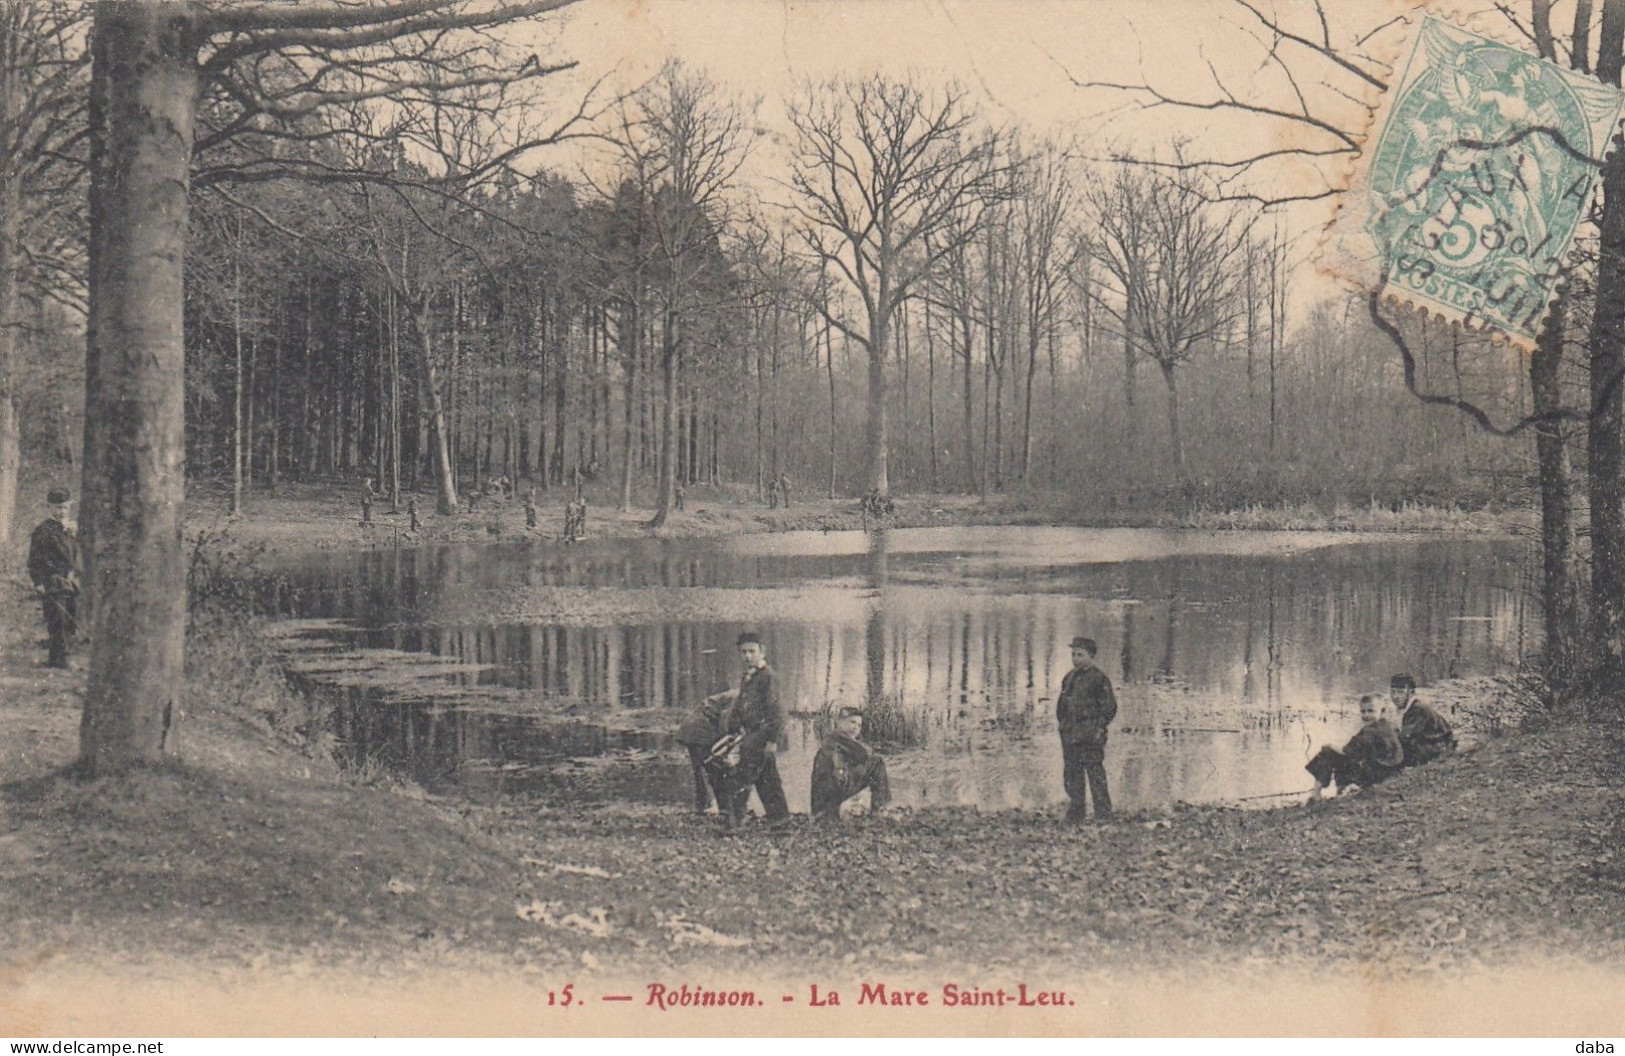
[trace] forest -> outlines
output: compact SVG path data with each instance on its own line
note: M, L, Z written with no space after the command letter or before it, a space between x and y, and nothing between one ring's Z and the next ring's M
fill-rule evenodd
M1280 155L1334 159L1354 143L1316 99L1247 102L1231 91L1212 104L1161 97L1143 85L1077 83L1076 91L1127 94L1149 109L1226 109L1333 140L1235 161L1187 140L1138 149L995 120L969 88L919 72L826 79L774 101L745 97L677 58L636 87L555 91L569 59L528 56L497 32L565 6L539 0L523 5L416 4L311 9L135 4L98 8L43 2L6 5L5 132L14 166L0 210L0 406L0 525L13 526L20 463L82 473L88 548L118 606L93 605L93 626L121 611L173 613L179 553L166 538L184 487L227 493L237 514L290 481L377 487L398 510L404 492L444 515L497 478L540 491L589 482L664 525L683 489L704 485L762 499L782 477L798 495L1059 493L1081 511L1198 511L1291 505L1541 507L1550 597L1578 598L1574 475L1607 487L1610 426L1583 408L1592 393L1616 400L1597 363L1563 349L1534 358L1453 327L1335 293L1315 271L1320 232L1282 222L1295 196L1256 190ZM1298 50L1263 56L1281 70L1331 63L1319 83L1335 104L1341 75L1381 85L1362 55L1239 1ZM1604 222L1582 247L1565 310L1580 328L1610 275ZM165 116L187 143L157 143L130 104L162 72ZM189 33L150 38L178 13Z
M817 85L793 105L794 143L769 143L753 126L757 107L675 60L652 81L569 124L594 150L576 175L516 164L507 110L458 110L455 117L324 109L287 131L238 135L223 158L195 177L185 270L185 471L195 486L230 489L234 510L287 481L373 480L398 509L401 491L433 490L446 510L460 493L500 476L545 490L583 477L611 486L621 506L669 507L672 483L740 486L762 498L782 473L800 494L854 496L877 484L869 395L878 381L886 420L886 486L905 493L1066 491L1109 509L1297 503L1508 503L1521 492L1529 445L1484 435L1458 414L1407 399L1401 361L1357 301L1327 298L1293 279L1314 268L1318 231L1289 232L1265 210L1223 200L1198 172L1165 173L1109 160L1109 145L1048 139L986 118L963 87L887 77ZM68 461L79 446L83 375L70 362L84 279L63 274L83 252L76 245L23 288L15 399L28 458ZM1487 403L1512 420L1529 411L1528 381L1515 354L1440 324L1413 334L1422 388ZM888 207L845 170L848 137L876 159L905 148L921 160L890 177L896 233L878 237L855 218Z

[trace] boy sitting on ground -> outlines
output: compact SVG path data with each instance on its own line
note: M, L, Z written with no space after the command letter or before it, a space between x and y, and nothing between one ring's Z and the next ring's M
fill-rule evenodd
M1403 766L1408 767L1419 766L1456 751L1457 742L1450 724L1433 709L1417 700L1415 696L1416 683L1409 674L1396 674L1391 679L1391 699L1400 718L1399 737L1403 750Z
M814 757L811 785L811 808L814 818L838 821L842 803L867 788L871 790L871 811L879 811L891 801L885 760L860 740L863 724L862 709L848 706L841 709L834 728Z
M1366 695L1360 699L1359 708L1363 726L1340 751L1326 746L1305 766L1317 783L1312 797L1319 798L1334 780L1340 794L1354 787L1374 784L1397 772L1405 759L1397 730L1383 715L1381 706L1374 696Z

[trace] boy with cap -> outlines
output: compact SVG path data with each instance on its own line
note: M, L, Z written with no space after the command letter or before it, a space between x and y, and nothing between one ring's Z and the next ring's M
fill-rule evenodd
M1454 751L1456 747L1456 739L1448 722L1435 711L1415 698L1416 683L1409 674L1396 674L1390 680L1391 696L1396 712L1400 718L1399 739L1403 749L1403 765L1409 767L1421 765Z
M867 788L871 790L871 811L878 811L890 802L889 782L885 760L860 740L863 726L863 711L858 708L847 706L841 708L834 728L815 755L811 781L811 808L814 818L838 822L842 803Z
M1326 745L1305 767L1315 780L1316 788L1312 795L1317 799L1334 780L1340 793L1352 785L1367 786L1378 782L1398 771L1403 761L1403 753L1398 734L1391 723L1381 715L1380 703L1373 696L1365 694L1358 703L1363 726L1340 751Z
M60 668L68 667L69 644L76 631L76 604L80 586L80 549L70 517L71 496L67 488L55 487L48 492L47 500L51 515L36 527L31 534L27 566L36 594L41 598L49 645L46 666Z
M1117 705L1110 679L1095 663L1097 645L1093 639L1079 636L1070 643L1073 667L1064 678L1056 707L1057 721L1063 750L1064 784L1071 803L1066 820L1075 824L1085 820L1085 794L1092 794L1096 821L1111 817L1112 807L1104 765L1104 753L1109 725L1116 715Z
M776 764L776 746L785 726L774 671L768 666L764 647L758 634L746 631L736 639L743 668L740 688L721 716L719 737L739 736L738 744L722 759L714 759L707 765L726 826L737 828L748 804L750 790L754 785L768 821L776 824L788 818L789 810Z

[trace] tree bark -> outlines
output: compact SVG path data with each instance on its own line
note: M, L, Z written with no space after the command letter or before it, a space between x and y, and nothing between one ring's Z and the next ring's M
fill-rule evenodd
M1625 369L1625 155L1615 154L1604 168L1596 299L1590 336L1591 356L1589 367L1592 410L1588 433L1590 531L1592 552L1591 613L1593 643L1605 682L1619 675L1625 665L1625 480L1625 438L1622 434L1621 372ZM1607 83L1619 84L1621 69L1620 39L1622 0L1604 0L1597 75Z
M619 508L622 513L631 510L635 459L635 429L637 409L637 392L636 381L639 351L638 344L642 324L636 301L629 303L623 314L620 332L621 354L625 373L621 479Z
M1580 640L1578 597L1573 577L1574 528L1571 515L1570 457L1561 425L1556 419L1538 421L1535 429L1542 519L1541 526L1543 576L1542 597L1546 628L1546 679L1558 691L1570 685L1576 673ZM1565 329L1560 306L1530 359L1529 372L1536 417L1558 413L1562 403L1560 377Z
M668 308L664 322L662 340L662 375L664 399L661 415L661 444L659 464L659 488L657 512L651 522L651 527L661 527L668 520L674 503L678 454L678 400L679 362L681 343L677 312L672 308Z
M174 729L181 718L186 610L182 537L184 438L184 269L190 166L198 85L196 26L190 6L140 0L98 3L92 33L90 256L82 528L87 577L83 614L90 636L89 665L80 735L80 766L90 774L115 773L158 762L175 750Z
M19 421L15 399L16 357L20 302L17 287L18 244L21 203L16 183L0 171L0 554L8 553L16 512L21 454ZM10 94L0 89L0 104Z
M1174 366L1164 363L1161 368L1167 391L1168 401L1167 412L1171 452L1176 478L1182 485L1185 481L1186 474L1179 416L1178 393Z
M834 327L825 325L826 369L829 401L828 405L829 419L829 473L827 498L832 500L836 497L837 485L837 440L836 387L833 337Z
M458 499L452 465L445 410L441 399L433 359L426 305L408 303L408 309L419 338L419 364L420 378L429 430L430 455L435 472L437 491L437 514L451 515L457 512Z
M885 367L887 332L886 320L882 317L876 319L871 331L868 352L868 399L866 436L868 460L868 477L870 488L883 497L889 496L887 382Z

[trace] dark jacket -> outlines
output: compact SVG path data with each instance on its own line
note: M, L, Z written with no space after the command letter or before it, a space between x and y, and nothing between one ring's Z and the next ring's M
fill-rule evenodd
M814 757L811 780L811 808L814 815L838 814L843 802L869 784L874 775L874 764L878 758L874 750L859 740L838 732L832 732L824 741ZM889 787L881 800L889 798Z
M1421 765L1455 750L1456 740L1448 722L1434 710L1422 703L1414 701L1404 711L1398 737L1402 746L1405 766Z
M708 698L705 702L687 715L678 727L676 739L680 745L710 749L721 736L720 725L725 702L717 698Z
M1117 705L1110 679L1100 668L1092 666L1084 669L1074 668L1064 677L1056 708L1057 721L1062 742L1068 744L1078 743L1105 744L1107 728L1117 713Z
M30 577L35 585L43 587L50 593L77 593L80 567L80 549L75 534L60 521L52 518L40 523L31 534L27 566Z
M1374 784L1397 772L1405 759L1398 732L1386 718L1379 718L1357 732L1345 746L1342 753L1355 773L1354 782L1361 785Z
M780 703L775 674L770 666L763 665L743 678L738 695L727 707L722 719L721 730L723 734L742 732L746 735L740 746L742 757L761 752L768 744L776 744L781 736L785 722L784 712Z

